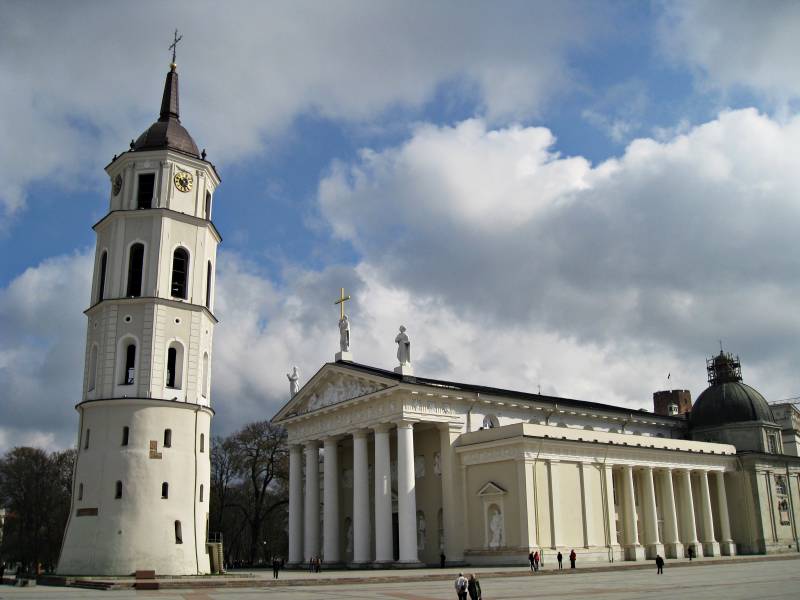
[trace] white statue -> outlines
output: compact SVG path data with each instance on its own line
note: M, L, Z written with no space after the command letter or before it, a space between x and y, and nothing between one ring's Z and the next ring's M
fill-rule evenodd
M349 352L350 348L350 326L349 319L347 315L343 315L339 322L340 340L340 351L344 353L345 352Z
M290 397L292 397L298 393L299 389L299 371L297 366L293 366L292 373L286 375L289 381L290 393Z
M415 455L414 459L414 463L415 479L424 477L426 472L425 467L425 460L424 455Z
M407 330L402 324L399 328L400 333L396 336L395 341L398 344L397 357L401 366L408 365L411 363L411 349L410 351L411 344L409 338L405 332Z
M440 452L435 452L433 458L433 471L436 476L441 476L441 456Z
M489 521L489 529L490 533L489 548L497 548L503 546L503 521L502 514L497 506L493 505L489 511L490 516Z
M426 526L426 522L425 517L423 512L419 511L417 514L417 547L418 551L423 551L425 548Z
M353 550L353 523L348 517L346 520L346 553L352 554Z

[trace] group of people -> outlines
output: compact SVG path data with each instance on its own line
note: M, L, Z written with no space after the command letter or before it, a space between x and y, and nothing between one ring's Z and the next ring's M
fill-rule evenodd
M535 573L538 572L540 564L544 564L538 551L534 552L529 553L528 560L530 565L531 573ZM570 567L575 570L576 567L577 554L574 549L572 549L569 555ZM558 567L558 569L563 569L563 554L559 551L556 556Z
M315 573L319 573L321 570L321 558L318 556L313 556L309 558L308 568L309 572Z
M481 600L482 594L480 584L474 573L470 573L466 577L461 571L455 581L455 592L456 590L458 600L466 600L469 595L470 600Z

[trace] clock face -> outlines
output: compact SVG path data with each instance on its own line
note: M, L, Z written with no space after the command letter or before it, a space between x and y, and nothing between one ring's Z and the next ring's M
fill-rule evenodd
M175 186L179 191L184 192L188 192L192 187L193 182L193 178L191 174L187 172L183 171L178 171L174 177L174 182Z
M113 182L112 191L114 196L118 195L122 189L123 181L121 174L117 174Z

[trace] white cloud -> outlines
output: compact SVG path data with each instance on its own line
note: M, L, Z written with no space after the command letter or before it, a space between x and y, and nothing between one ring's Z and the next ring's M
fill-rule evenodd
M794 159L800 149L800 117L782 124L751 109L724 113L714 120L666 140L638 139L619 158L594 166L581 157L562 157L552 152L553 137L547 129L518 127L492 129L475 119L450 127L421 126L407 142L382 152L364 151L356 165L337 165L319 187L320 214L337 234L352 243L361 255L360 263L311 270L288 262L279 284L264 277L257 266L223 250L218 264L217 309L221 321L215 332L212 389L216 431L227 432L250 420L271 417L289 395L285 372L298 363L304 382L338 350L335 295L342 285L355 297L350 308L355 360L389 369L396 363L394 337L400 324L407 325L418 375L533 391L642 408L650 407L650 394L670 381L697 394L705 385L704 360L719 340L742 357L745 379L772 400L797 395L795 358L800 350L800 320L795 309L800 261L794 245L800 219L799 176ZM80 392L91 255L54 258L26 271L0 293L0 387L3 391L1 444L53 431L55 446L72 444L76 420L72 408Z
M431 99L442 85L449 83L472 89L490 119L534 114L553 93L569 86L573 78L566 52L587 44L602 26L602 20L588 4L569 2L538 4L507 2L501 7L465 2L368 3L355 1L266 3L241 1L224 7L212 2L154 2L69 4L6 3L0 23L0 103L9 117L0 121L0 206L7 217L22 208L29 184L47 179L69 188L95 184L102 165L127 147L125 140L138 136L156 117L168 59L167 49L175 22L179 24L185 39L179 47L183 120L199 144L213 150L209 158L222 164L260 151L265 139L273 139L300 114L356 121L372 119L395 107L417 107Z
M800 53L800 4L792 0L776 0L764 3L744 0L683 0L663 4L662 41L667 52L677 60L695 66L709 85L725 90L738 87L747 88L779 104L800 97L800 81L797 70L797 57Z

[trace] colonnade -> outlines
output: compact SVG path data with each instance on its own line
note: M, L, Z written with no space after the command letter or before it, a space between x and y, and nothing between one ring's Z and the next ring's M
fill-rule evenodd
M639 560L654 557L658 554L672 558L684 557L691 546L696 557L735 553L735 546L731 538L729 517L723 471L654 468L649 466L637 467L621 466L621 497L619 501L623 534L622 543L627 560ZM637 513L634 482L636 476L640 487L639 508L642 512L641 521L643 531L639 531L639 517ZM658 527L658 506L663 520L663 539ZM714 523L715 511L719 527L719 540L715 538ZM712 496L710 487L713 483L716 491L716 506L712 506ZM695 499L692 484L693 476L696 481L699 493ZM657 499L656 480L659 484L660 498Z
M396 423L382 423L352 432L353 452L353 508L352 533L353 563L394 563L392 515L392 482L390 462L390 429L397 429L397 489L399 553L399 563L418 563L416 512L413 422L401 421ZM300 563L320 554L319 523L319 440L309 440L303 445L290 445L289 552L289 563ZM341 556L339 496L340 469L338 462L337 444L345 436L331 436L323 439L324 455L322 474L323 480L323 528L324 546L322 556L326 564L342 563L345 557ZM369 433L374 433L374 516L370 508L369 461ZM305 451L305 487L303 483L301 459ZM374 517L374 556L370 536Z

